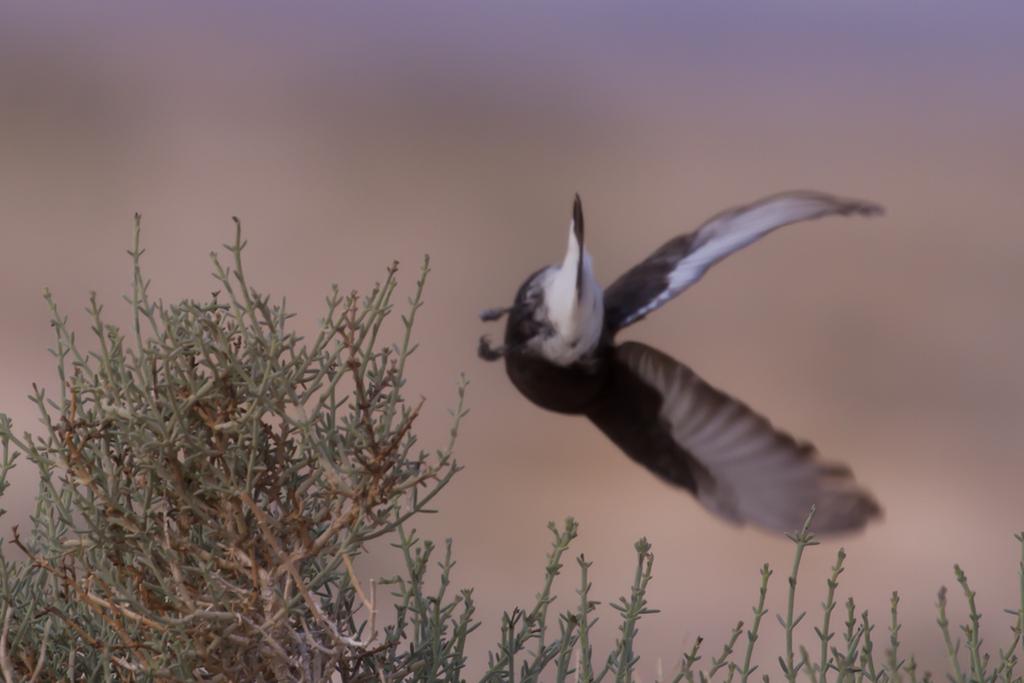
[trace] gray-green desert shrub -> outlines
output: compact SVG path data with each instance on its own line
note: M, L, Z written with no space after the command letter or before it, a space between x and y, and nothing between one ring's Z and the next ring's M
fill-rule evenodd
M304 339L291 330L291 313L249 286L242 268L240 227L225 264L213 255L217 292L208 300L171 303L151 299L140 265L138 218L132 255L131 325L127 333L108 323L94 295L89 302L92 338L82 346L50 296L59 386L55 396L33 387L44 430L36 435L15 432L9 418L0 413L0 492L17 459L36 466L40 482L30 529L11 529L0 564L0 671L6 681L331 681L462 681L471 657L487 681L631 681L638 666L637 623L652 611L645 600L654 558L645 539L636 543L636 574L627 594L611 605L620 623L614 647L602 657L591 646L598 603L592 599L587 560L579 556L577 594L553 615L555 581L578 530L573 519L551 527L554 541L535 604L502 616L500 642L487 654L469 638L478 625L471 591L452 588L452 543L439 550L411 526L459 470L453 451L463 408L464 381L460 382L448 442L433 450L419 447L413 430L421 407L403 396L406 365L416 347L411 336L428 269L426 262L402 317L397 341L385 341L396 294L396 267L364 298L332 288L314 338ZM785 615L778 618L787 640L778 664L789 683L804 675L813 683L918 680L917 665L899 650L898 596L894 594L883 654L875 653L876 627L850 600L838 615L836 593L845 555L839 551L810 648L798 646L794 597L802 552L815 543L807 525L792 536L796 548ZM949 630L944 589L939 595L939 626L949 657L951 683L1013 683L1021 645L1024 603L1005 649L985 654L973 594L960 568L955 570L971 613L962 641ZM758 670L754 654L772 571L765 565L751 624L737 623L720 653L701 667L700 639L682 657L672 679L706 683L717 677L744 683ZM405 565L400 575L377 580L357 575L358 559L372 552L394 547Z

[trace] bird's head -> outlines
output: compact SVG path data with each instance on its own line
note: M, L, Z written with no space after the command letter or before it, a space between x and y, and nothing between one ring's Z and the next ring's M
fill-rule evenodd
M556 365L568 366L590 353L599 345L603 329L603 303L601 290L594 276L590 256L584 246L584 220L580 197L576 194L568 233L566 253L561 264L542 268L529 277L521 286L511 307L485 310L480 317L486 321L497 320L509 314L504 345L494 348L484 336L480 339L479 355L486 360L497 360L510 351L519 351L538 356Z

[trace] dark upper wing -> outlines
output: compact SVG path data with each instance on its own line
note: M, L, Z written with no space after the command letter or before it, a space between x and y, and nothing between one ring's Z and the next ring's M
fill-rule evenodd
M616 348L608 387L587 416L629 456L670 482L688 488L707 509L735 523L748 523L783 532L800 528L812 504L817 507L812 529L821 533L857 530L881 512L871 495L857 486L847 467L822 463L813 447L779 431L750 408L704 382L692 370L659 351L639 343L627 342Z
M700 278L708 268L729 254L748 245L769 232L784 225L829 215L874 214L881 212L881 207L864 201L844 199L817 192L802 191L777 194L749 205L725 211L713 217L693 232L674 238L655 251L652 255L619 278L605 292L605 317L612 332L638 320L670 300Z

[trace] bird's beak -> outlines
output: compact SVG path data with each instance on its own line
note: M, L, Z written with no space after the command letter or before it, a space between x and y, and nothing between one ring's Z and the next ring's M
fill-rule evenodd
M569 248L569 252L566 257L566 263L570 258L575 257L576 263L575 284L576 300L580 300L582 293L582 284L584 261L584 222L581 199L577 192L573 206L573 214Z

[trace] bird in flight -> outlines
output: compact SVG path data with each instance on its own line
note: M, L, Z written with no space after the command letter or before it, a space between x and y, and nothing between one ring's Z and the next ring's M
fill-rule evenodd
M615 342L616 333L658 309L700 279L712 265L770 232L788 224L835 215L875 215L883 211L877 204L802 190L778 194L717 214L692 232L672 238L602 291L595 277L590 256L585 247L582 202L576 195L563 263L539 269L520 286L512 306L485 310L480 317L486 322L508 317L503 344L494 347L485 335L479 341L479 357L492 362L503 358L508 376L520 392L539 407L562 413L584 415L628 456L668 482L688 490L707 509L731 522L780 531L799 529L811 506L815 505L814 529L820 533L858 530L881 512L874 498L856 483L848 467L821 461L815 447L780 430L742 402L705 382L693 370L661 351L636 341Z

